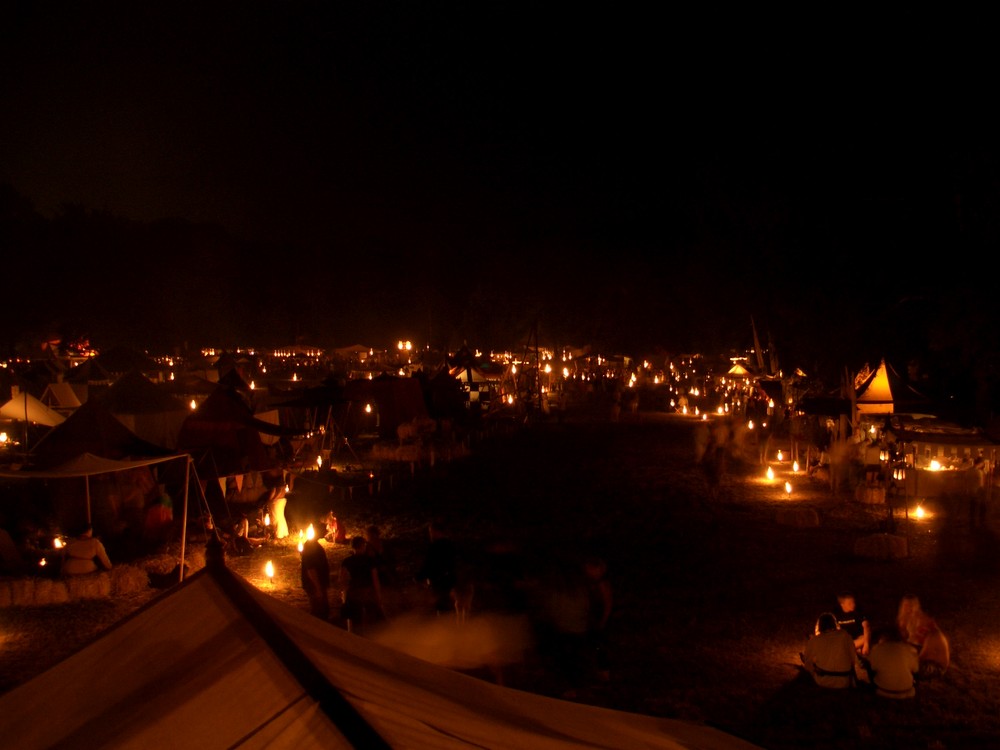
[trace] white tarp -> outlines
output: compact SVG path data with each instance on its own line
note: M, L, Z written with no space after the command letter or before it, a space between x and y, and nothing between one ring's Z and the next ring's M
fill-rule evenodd
M26 391L22 391L0 407L0 418L34 423L50 427L55 427L66 420L63 416Z
M440 667L351 633L262 593L224 567L201 570L65 661L0 697L0 735L5 745L23 750L54 747L151 748L423 748L560 749L579 748L749 750L757 746L717 730L685 721L634 714L553 699L503 687Z

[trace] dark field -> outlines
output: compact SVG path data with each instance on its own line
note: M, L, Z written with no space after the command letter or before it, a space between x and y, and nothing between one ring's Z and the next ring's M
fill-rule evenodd
M707 500L705 480L693 462L695 421L673 415L639 413L613 423L597 418L541 423L478 443L472 457L419 469L385 492L337 500L335 510L353 536L372 522L383 528L398 578L387 590L386 607L391 620L427 604L413 577L427 543L427 521L447 517L479 583L470 619L501 609L490 583L497 562L488 553L502 545L520 563L526 578L537 580L593 551L606 559L616 601L611 627L611 681L588 680L577 686L575 700L629 711L685 719L715 726L766 748L994 748L1000 735L1000 601L997 539L991 531L971 531L961 503L938 507L930 521L896 521L896 532L909 537L910 557L893 561L866 560L853 555L855 539L881 531L886 509L860 504L849 494L833 496L825 482L800 476L789 499L778 482L766 483L754 448L748 460L731 462L719 499ZM952 642L953 662L945 676L919 684L917 700L892 702L860 692L822 691L801 679L797 658L819 613L833 608L841 589L851 589L876 626L892 622L902 594L916 593ZM64 657L156 593L125 600L0 611L4 630L2 690L9 688ZM229 566L297 607L307 607L298 584L297 551L293 543L269 545L246 557L229 557ZM502 679L510 687L559 696L569 687L540 650L528 647L520 661L504 667ZM780 509L811 507L821 518L818 528L776 523ZM270 587L262 573L265 561L273 559L279 571ZM333 573L348 551L340 546L329 551ZM298 525L294 492L286 509L293 532ZM200 540L190 542L193 567L203 558ZM489 680L496 677L486 668L469 670Z

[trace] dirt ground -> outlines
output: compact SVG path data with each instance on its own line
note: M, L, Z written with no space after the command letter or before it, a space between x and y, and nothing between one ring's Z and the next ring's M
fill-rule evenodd
M526 579L538 581L594 552L606 559L615 599L610 629L611 678L569 685L543 649L532 647L501 673L509 687L563 697L574 687L573 701L709 724L767 748L994 748L1000 732L1000 588L1000 555L992 528L971 530L961 501L933 506L929 520L894 518L895 533L908 538L909 557L890 561L869 560L853 554L856 539L886 530L887 509L858 502L851 493L833 495L826 483L777 464L778 480L766 480L755 449L729 464L718 498L709 498L704 475L693 462L697 420L672 414L641 412L613 423L599 416L533 424L477 445L471 457L420 469L391 491L338 500L335 510L353 536L376 522L388 543L397 578L387 587L386 608L391 620L426 605L425 593L413 576L427 546L427 521L446 517L480 584L470 618L507 607L495 595L501 549ZM851 590L876 627L893 622L900 597L916 593L952 642L953 662L946 675L920 684L916 701L886 701L861 691L823 691L804 680L797 659L819 613L834 608L838 590ZM126 600L1 610L3 670L0 690L7 690L68 655L159 592L151 591ZM230 567L293 606L307 607L298 583L297 549L291 539L227 561ZM813 509L820 520L817 526L782 523L790 509ZM333 572L348 551L340 544L329 551ZM280 571L270 583L263 577L263 564L271 558ZM292 529L297 524L294 494L287 505ZM191 540L192 563L198 567L198 540ZM496 679L485 667L477 677Z

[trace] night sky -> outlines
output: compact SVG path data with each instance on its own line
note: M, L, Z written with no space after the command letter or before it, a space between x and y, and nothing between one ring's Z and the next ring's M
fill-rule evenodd
M542 342L632 351L728 350L752 344L751 318L776 344L786 366L854 368L885 355L954 357L953 347L994 347L989 258L996 255L1000 190L987 90L976 83L986 69L908 27L812 19L718 18L618 8L563 12L525 4L301 3L20 4L0 25L2 126L0 220L8 276L25 280L6 289L5 344L52 330L110 343L159 346L306 343L387 347L400 337L439 346L517 347L536 329ZM956 330L970 340L953 346Z

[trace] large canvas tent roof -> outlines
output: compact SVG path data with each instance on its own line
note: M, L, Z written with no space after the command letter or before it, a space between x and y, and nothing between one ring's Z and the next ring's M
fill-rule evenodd
M12 420L23 421L50 427L54 427L64 422L65 417L49 407L44 403L26 391L22 391L0 407L0 418Z
M296 437L301 435L301 431L283 427L257 417L235 388L221 382L197 409L184 419L177 437L177 449L193 455L200 477L206 480L272 469L275 463L267 450L261 435Z
M29 460L32 468L52 468L86 453L112 459L137 458L171 455L171 451L142 439L136 435L117 419L103 404L96 400L89 400L76 410L60 424L53 428L39 441L31 452Z
M412 657L351 633L262 593L209 557L211 563L72 656L0 698L0 734L10 746L22 749L77 746L143 749L150 747L203 748L468 748L519 749L614 748L748 750L756 746L715 729L678 720L645 716L558 700L501 687Z
M116 380L109 389L97 397L119 421L140 437L154 444L173 449L176 445L178 433L183 422L190 413L190 409L183 401L160 387L137 370L132 370Z

